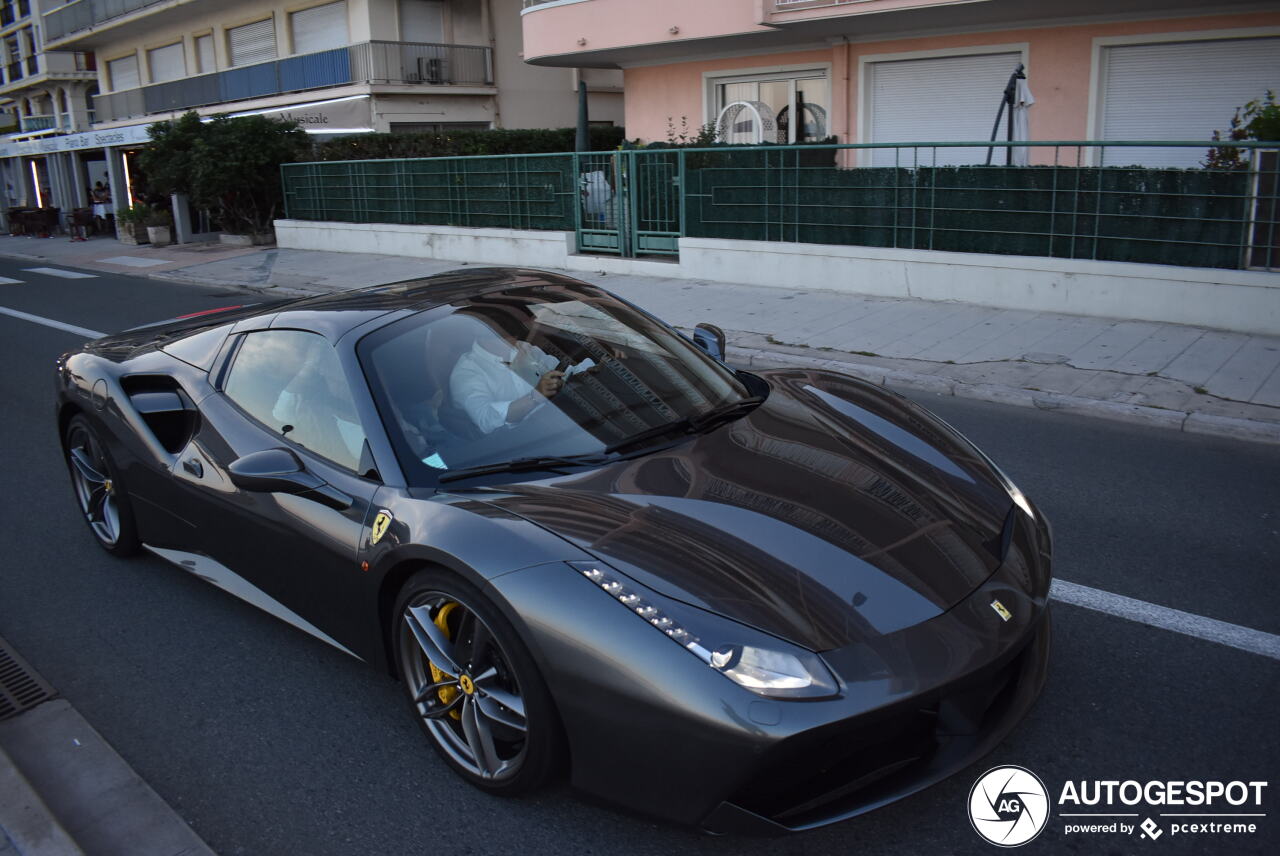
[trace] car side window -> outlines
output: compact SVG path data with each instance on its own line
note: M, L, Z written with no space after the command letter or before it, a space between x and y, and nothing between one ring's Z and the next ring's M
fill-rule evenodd
M336 351L321 335L295 330L269 330L247 333L235 356L224 385L224 393L249 415L289 440L353 471L357 471L366 437Z

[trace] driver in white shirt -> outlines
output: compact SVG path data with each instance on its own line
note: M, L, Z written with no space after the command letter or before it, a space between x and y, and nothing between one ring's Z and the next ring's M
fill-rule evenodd
M557 368L558 360L525 340L513 343L503 336L492 334L478 337L470 349L459 358L450 375L450 395L454 404L466 412L481 433L488 434L503 426L519 422L562 389L566 372ZM587 367L584 362L569 371L581 370Z

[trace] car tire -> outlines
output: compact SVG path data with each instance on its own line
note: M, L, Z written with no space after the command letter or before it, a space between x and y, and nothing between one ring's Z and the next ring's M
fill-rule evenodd
M69 421L64 436L64 448L74 494L82 516L98 544L109 553L122 557L135 554L140 546L129 495L104 445L88 419L83 414L77 414Z
M514 795L530 791L547 781L560 767L563 743L561 728L552 698L530 653L508 620L474 586L444 570L428 569L417 573L403 586L395 608L394 647L397 669L414 716L443 760L473 786L497 795Z

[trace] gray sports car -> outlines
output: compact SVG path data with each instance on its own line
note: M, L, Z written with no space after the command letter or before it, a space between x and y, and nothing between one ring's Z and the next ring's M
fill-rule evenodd
M584 791L661 818L714 831L779 832L838 822L919 790L987 754L1030 708L1045 678L1049 641L1050 532L1041 512L970 442L922 408L883 388L825 370L738 371L725 365L723 333L701 325L690 338L599 287L528 269L469 269L434 277L293 302L218 310L101 338L59 359L57 417L75 496L94 539L117 556L145 548L397 677L429 742L464 780L496 794L522 793L561 773Z

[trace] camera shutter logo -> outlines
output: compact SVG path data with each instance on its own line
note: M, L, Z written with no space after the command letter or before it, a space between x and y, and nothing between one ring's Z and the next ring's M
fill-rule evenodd
M1035 838L1047 824L1049 816L1049 798L1044 784L1035 774L1024 768L1016 766L1003 766L990 769L976 781L969 794L968 813L975 831L988 842L1003 847L1016 847L1027 843Z

